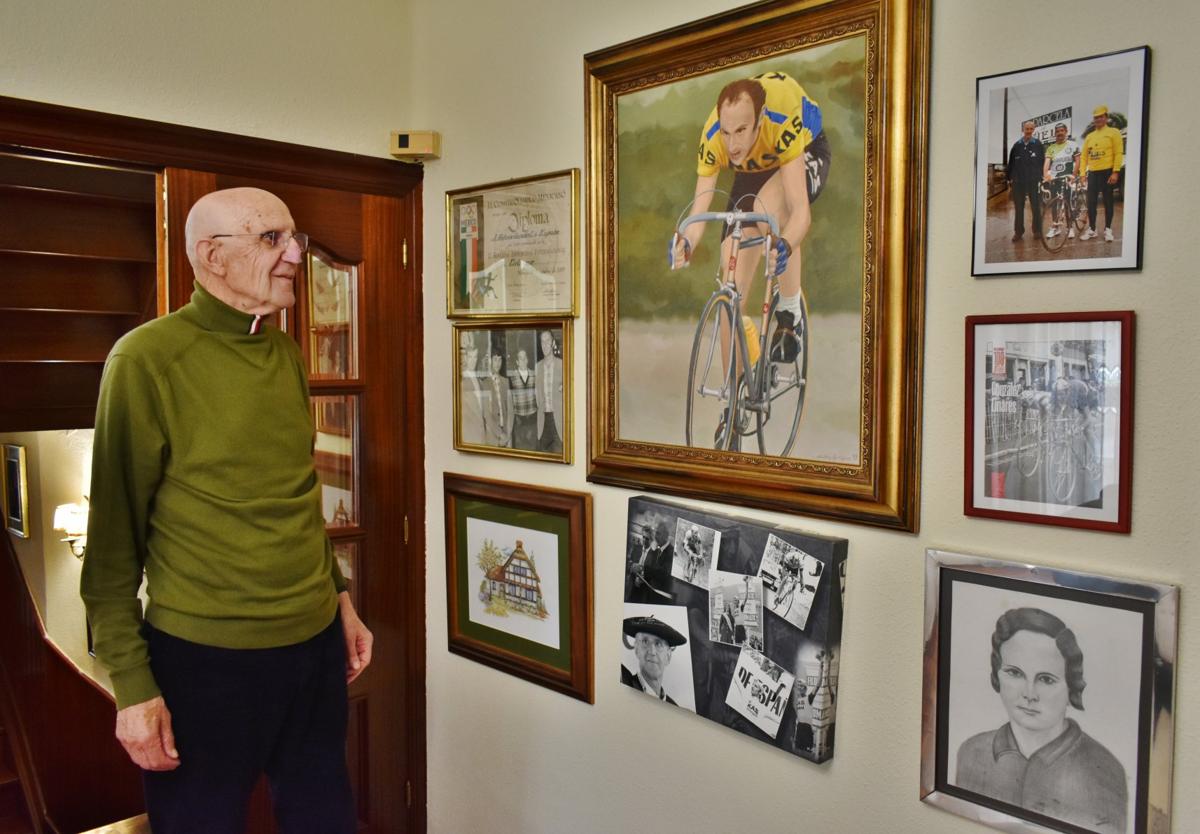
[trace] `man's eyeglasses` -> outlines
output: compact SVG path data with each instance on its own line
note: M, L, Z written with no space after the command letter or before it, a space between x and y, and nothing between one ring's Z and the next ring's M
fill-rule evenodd
M301 253L307 252L309 244L309 235L301 232L292 232L277 230L272 230L260 233L228 234L221 234L211 235L210 239L229 237L256 237L265 242L271 249L285 249L293 239L298 245Z

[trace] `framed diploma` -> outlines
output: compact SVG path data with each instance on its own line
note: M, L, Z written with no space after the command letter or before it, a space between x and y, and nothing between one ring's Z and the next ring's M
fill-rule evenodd
M578 316L579 272L577 255L579 170L573 169L449 191L446 195L447 315L451 318Z

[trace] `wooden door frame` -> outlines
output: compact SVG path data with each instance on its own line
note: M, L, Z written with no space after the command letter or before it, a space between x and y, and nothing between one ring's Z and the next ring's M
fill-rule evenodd
M412 276L422 275L421 212L422 167L391 160L0 96L0 147L81 161L139 167L160 171L171 167L401 198L413 199L412 228L397 229L410 240ZM404 470L396 473L402 482L403 514L410 518L408 552L417 556L409 561L419 575L411 575L395 589L403 612L401 637L410 638L404 679L414 682L406 718L409 728L406 756L413 794L407 829L418 833L427 830L427 783L425 667L425 528L422 287L418 276L396 294L416 315L404 332L405 400L409 405L397 419L395 443L403 449ZM176 281L169 289L169 310L178 307L190 294L190 282ZM169 266L173 275L188 274L184 253L171 250Z

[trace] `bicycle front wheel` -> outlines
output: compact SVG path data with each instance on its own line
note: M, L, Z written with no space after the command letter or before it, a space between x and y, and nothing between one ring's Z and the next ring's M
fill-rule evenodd
M1069 423L1071 416L1061 416L1054 419L1055 430L1049 447L1048 470L1047 475L1050 488L1055 499L1061 503L1067 502L1074 491L1077 473L1076 458L1073 448L1073 433Z
M806 301L801 293L799 315L793 317L793 327L782 329L775 313L778 296L773 300L764 341L764 353L756 367L753 402L759 450L761 454L785 457L790 454L796 440L806 398L808 350L808 325Z
M1081 185L1077 185L1072 188L1072 194L1070 203L1074 224L1079 232L1083 232L1088 226L1088 222L1086 196L1086 188Z
M1025 478L1032 477L1038 469L1042 459L1043 451L1042 421L1040 412L1034 408L1027 408L1022 421L1022 430L1018 440L1018 469Z
M1049 252L1057 252L1065 244L1069 227L1067 212L1067 204L1060 190L1053 198L1043 201L1042 236L1042 244Z
M699 446L726 450L736 446L738 411L738 387L737 370L741 357L736 326L738 313L728 295L718 292L709 299L701 315L694 337L689 365L686 396L685 441L687 446Z

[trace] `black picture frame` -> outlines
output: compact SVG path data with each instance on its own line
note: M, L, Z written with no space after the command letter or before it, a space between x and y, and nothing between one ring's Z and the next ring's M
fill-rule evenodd
M975 190L972 241L972 276L985 277L1051 272L1137 270L1142 267L1147 132L1149 113L1150 47L1138 47L980 77L976 81ZM1035 136L1052 136L1056 125L1062 123L1081 149L1094 124L1093 112L1100 105L1109 108L1106 119L1122 133L1124 164L1113 187L1115 216L1117 197L1121 198L1119 224L1114 226L1100 206L1096 214L1117 231L1112 242L1106 241L1100 228L1093 239L1084 241L1085 227L1068 228L1078 213L1069 209L1060 235L1039 238L1030 217L1024 225L1026 234L1017 240L1012 198L1007 198L1007 164L1024 120L1035 122ZM1079 205L1086 205L1084 182Z

